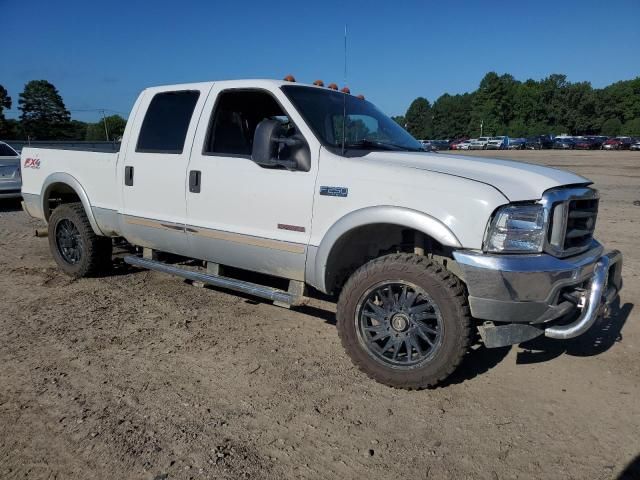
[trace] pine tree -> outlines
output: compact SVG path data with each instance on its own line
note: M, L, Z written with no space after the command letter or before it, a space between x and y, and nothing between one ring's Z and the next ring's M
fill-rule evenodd
M21 111L20 120L25 134L32 138L40 140L60 139L66 137L70 129L70 114L55 86L45 80L36 80L26 83L24 91L20 94L19 107Z

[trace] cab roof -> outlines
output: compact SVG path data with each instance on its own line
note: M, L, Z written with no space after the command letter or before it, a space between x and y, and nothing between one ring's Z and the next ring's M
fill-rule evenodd
M305 83L271 79L236 79L234 80L219 80L203 82L187 83L165 85L153 86L147 88L144 90L162 91L194 89L195 88L200 89L209 88L215 84L229 88L240 88L257 87L274 89L286 85L296 85L315 88L328 89L325 87Z

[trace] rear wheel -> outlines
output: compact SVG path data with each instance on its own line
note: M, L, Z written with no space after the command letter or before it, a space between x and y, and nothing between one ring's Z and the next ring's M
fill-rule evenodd
M434 386L446 378L456 369L468 347L470 332L470 317L464 290L458 279L439 265L424 257L408 254L393 254L373 260L355 272L344 287L338 303L337 324L342 343L355 365L376 381L398 388L419 389Z
M81 203L62 204L54 209L49 220L48 231L49 244L54 259L60 268L69 276L76 278L94 275L110 269L112 254L112 243L110 238L99 236L95 234Z

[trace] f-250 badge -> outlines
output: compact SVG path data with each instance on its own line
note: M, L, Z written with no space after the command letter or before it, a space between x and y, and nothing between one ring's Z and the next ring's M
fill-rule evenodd
M320 195L328 196L341 197L348 197L348 188L344 187L330 186L320 186Z

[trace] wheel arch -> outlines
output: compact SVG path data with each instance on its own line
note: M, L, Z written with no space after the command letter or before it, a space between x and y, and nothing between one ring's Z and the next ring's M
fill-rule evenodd
M89 197L84 189L78 180L70 174L63 172L57 172L49 175L44 182L41 191L41 205L44 218L47 223L51 215L52 211L49 203L53 195L58 194L74 194L81 203L84 209L94 233L103 236L104 234L100 229L93 214Z
M447 247L454 248L462 248L461 243L452 230L439 220L422 212L407 208L385 205L368 207L353 211L344 216L334 223L324 235L318 247L310 249L311 258L307 258L307 268L306 275L308 283L323 292L327 293L332 291L335 286L336 272L327 268L340 252L340 243L351 234L365 227L380 225L394 226L419 232Z

